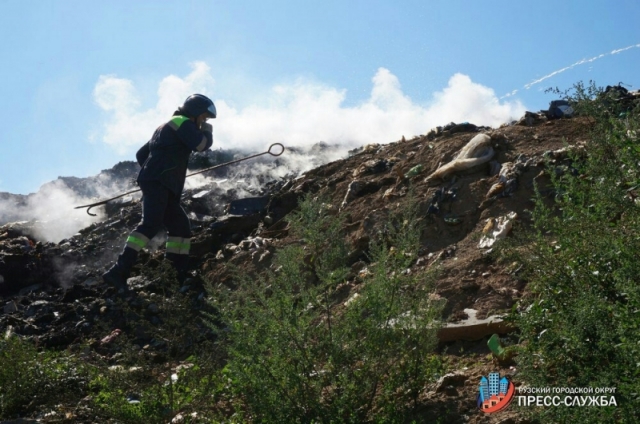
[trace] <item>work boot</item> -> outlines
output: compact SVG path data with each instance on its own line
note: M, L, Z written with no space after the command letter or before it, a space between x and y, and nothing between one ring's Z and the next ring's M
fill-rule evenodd
M127 280L130 274L132 268L136 261L139 252L129 247L125 247L123 251L119 256L116 262L107 272L102 275L104 282L118 290L122 289L124 292L128 292Z
M189 256L184 254L166 253L165 258L171 262L175 270L177 275L177 279L180 284L184 283L188 275L188 264Z

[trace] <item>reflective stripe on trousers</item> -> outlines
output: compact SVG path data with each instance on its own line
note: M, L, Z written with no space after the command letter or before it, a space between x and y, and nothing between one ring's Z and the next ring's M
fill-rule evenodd
M173 236L169 236L166 245L166 252L167 254L171 253L183 255L188 255L190 250L190 244L191 238L186 238Z
M139 251L147 245L149 241L148 237L134 230L128 237L126 241L126 246L136 251Z

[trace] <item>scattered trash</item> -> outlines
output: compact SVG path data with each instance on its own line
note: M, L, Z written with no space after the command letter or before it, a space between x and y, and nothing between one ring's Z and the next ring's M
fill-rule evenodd
M528 166L528 162L525 156L522 155L517 158L515 162L507 162L503 164L499 173L497 182L491 186L487 193L486 198L490 198L494 196L501 197L511 196L518 186L518 178L526 168Z
M489 162L490 170L489 175L491 176L498 175L500 172L502 165L497 161L494 160Z
M423 167L422 163L411 168L405 175L406 178L411 178L416 176L422 172L423 171Z
M114 329L109 335L104 337L100 342L103 345L109 344L113 341L120 335L122 331L119 329Z
M211 193L211 190L203 190L193 195L192 198L197 199L201 198Z
M547 115L548 119L569 118L573 117L574 110L571 106L568 101L564 100L555 100L550 102L550 103Z
M501 346L499 337L497 334L493 334L488 341L487 345L494 354L498 357L503 357L505 353L505 349Z
M526 111L524 116L516 123L516 125L525 126L531 126L539 124L545 122L548 118L544 112L539 112L537 113Z
M385 159L379 159L375 160L370 160L365 162L358 167L354 170L353 175L355 177L361 176L369 174L375 174L387 171L389 169L393 166L393 162L391 162Z
M462 221L463 220L459 217L445 217L444 220L444 222L450 225L457 225L461 223Z
M443 203L447 202L451 202L457 199L457 189L454 188L448 189L442 188L438 188L430 198L428 202L429 205L426 213L427 215L439 213Z
M452 122L444 126L439 126L430 130L426 136L430 141L436 137L449 134L453 134L463 132L476 132L482 128L468 122L465 122L457 124Z
M129 394L126 398L127 402L130 404L139 404L141 403L140 398L141 397L137 394Z
M505 216L498 217L487 232L482 237L478 245L478 248L490 248L498 240L504 239L508 234L512 228L513 222L517 217L516 212L511 212ZM491 217L490 220L494 220ZM490 224L487 224L486 228Z
M491 137L486 134L478 134L469 141L452 161L447 164L440 167L437 170L427 177L426 181L438 178L442 179L451 173L464 170L469 169L487 162L494 156L494 151L491 145Z
M185 416L181 413L179 413L172 419L171 424L180 424L185 422ZM196 420L198 416L198 412L194 412L188 415L191 419L189 422L196 422L193 420Z

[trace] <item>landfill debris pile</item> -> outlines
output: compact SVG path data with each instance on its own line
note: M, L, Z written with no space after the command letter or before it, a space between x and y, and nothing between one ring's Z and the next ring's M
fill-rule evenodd
M452 348L486 349L486 340L491 331L512 331L500 319L526 291L526 282L520 279L516 268L495 263L487 253L494 243L529 223L534 181L542 192L552 196L548 163L558 172L573 172L570 150L580 151L589 129L583 118L549 119L545 117L492 129L468 124L449 124L422 135L383 145L372 144L349 152L349 156L309 170L303 175L265 181L259 185L235 181L233 188L214 180L184 191L182 203L191 220L193 232L189 278L179 290L190 295L195 309L207 307L205 281L222 284L233 281L231 265L253 275L272 267L273 255L285 245L300 242L289 232L288 217L304 195L324 196L328 212L345 214L345 243L349 248L348 261L351 271L341 286L341 308L356 300L369 264L369 244L388 216L410 192L417 198L420 217L425 226L421 236L422 246L408 272L419 274L435 267L440 268L435 295L447 300L444 313L449 330L441 334L442 343ZM141 255L128 284L133 296L125 301L139 314L123 316L116 302L117 294L107 289L100 277L122 249L125 239L141 218L140 199L126 196L104 207L106 218L55 244L34 238L32 229L38 222L10 222L0 226L0 329L38 341L38 346L62 348L83 343L91 336L103 356L112 357L117 353L106 348L110 340L128 333L138 345L162 352L162 343L134 330L138 321L153 326L162 323L154 298L167 295L155 280L149 279L147 270L162 262L164 235L158 235ZM475 375L485 375L491 364L483 364L454 376L445 376L431 395L463 414L474 409ZM487 159L468 169L450 169L439 178L426 178L444 164L454 161L467 144L479 135L485 149L481 155ZM201 337L211 336L204 328ZM317 149L331 149L320 144Z

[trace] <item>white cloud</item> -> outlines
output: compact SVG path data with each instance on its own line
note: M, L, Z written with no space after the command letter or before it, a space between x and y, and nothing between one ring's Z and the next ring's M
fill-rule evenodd
M156 127L170 116L176 108L191 94L198 92L208 95L213 86L213 80L210 74L210 68L203 62L191 63L192 71L185 79L172 75L167 76L160 83L157 91L158 99L155 106L146 110L140 110L141 102L132 81L111 75L100 76L93 92L94 99L99 107L107 113L108 117L101 136L102 141L111 146L120 154L127 154L147 141Z
M155 128L169 117L188 95L197 92L209 95L215 100L219 116L214 122L214 147L239 148L262 151L275 142L298 146L308 146L320 141L351 147L368 143L387 143L397 140L402 136L408 137L426 133L430 128L450 122L471 122L477 125L496 126L522 115L526 108L518 101L500 101L492 89L472 81L470 77L462 74L453 75L445 88L435 93L428 104L418 104L403 93L399 80L388 69L380 68L373 77L370 98L352 107L344 106L347 91L302 79L291 83L274 86L269 91L268 101L239 108L232 106L234 99L215 99L215 83L208 66L202 62L194 62L191 73L183 78L171 74L159 83L157 105L146 110L140 110L140 100L131 81L113 76L101 76L94 90L95 102L108 114L102 140L121 153L130 153L149 138Z

